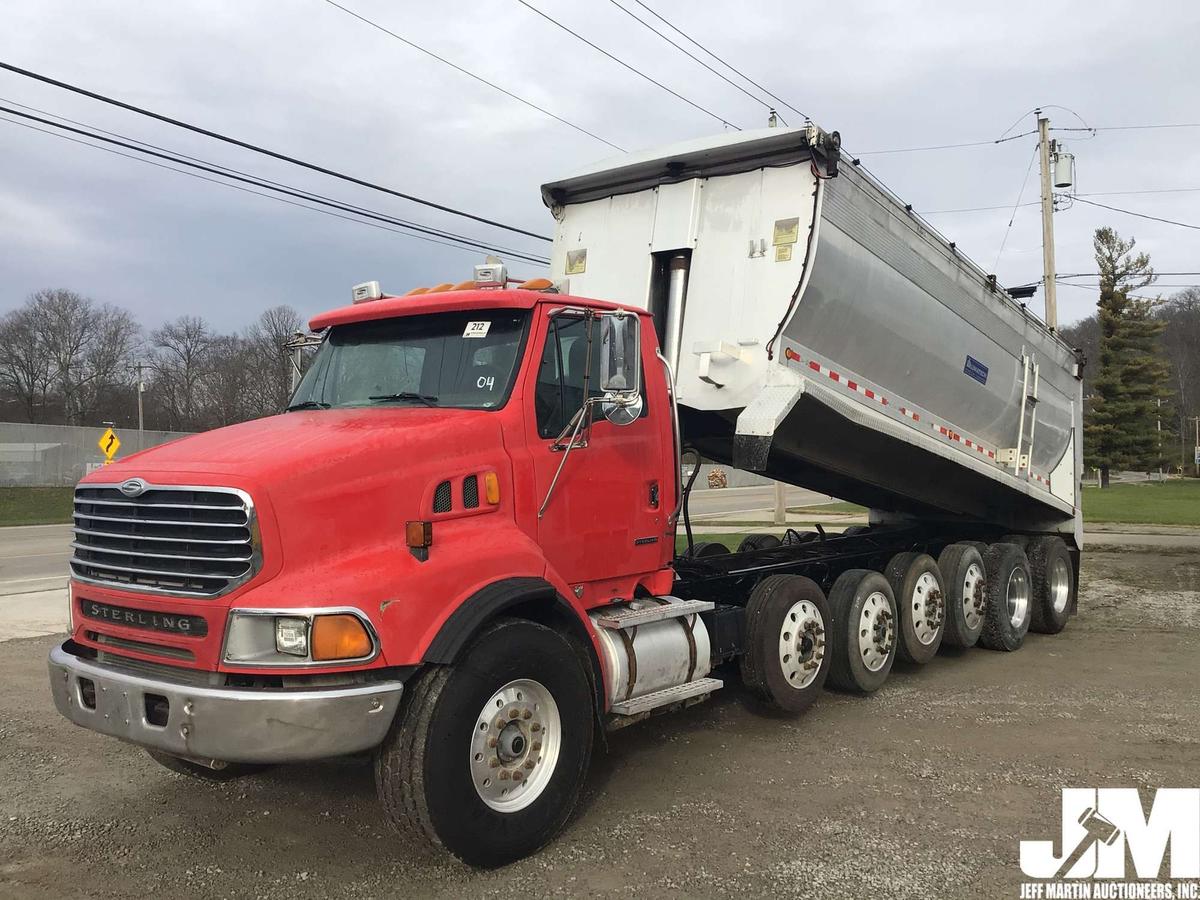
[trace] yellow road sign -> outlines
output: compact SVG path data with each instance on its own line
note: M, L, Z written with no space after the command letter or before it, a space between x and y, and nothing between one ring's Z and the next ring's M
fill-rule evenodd
M106 458L106 462L110 462L119 449L121 442L111 427L103 433L98 442L98 446Z

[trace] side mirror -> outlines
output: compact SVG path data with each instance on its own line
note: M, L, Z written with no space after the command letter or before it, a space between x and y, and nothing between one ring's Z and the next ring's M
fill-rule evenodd
M641 388L641 371L640 322L636 313L619 310L600 315L600 386L606 405L629 406L640 400Z

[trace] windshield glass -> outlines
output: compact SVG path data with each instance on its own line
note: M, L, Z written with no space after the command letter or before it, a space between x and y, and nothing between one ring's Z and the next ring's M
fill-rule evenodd
M399 405L418 405L459 408L492 409L504 405L510 391L529 313L521 310L476 310L394 318L335 326L327 336L291 401L288 409Z

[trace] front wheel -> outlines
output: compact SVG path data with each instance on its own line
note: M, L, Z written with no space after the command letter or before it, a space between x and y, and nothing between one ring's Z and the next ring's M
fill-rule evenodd
M592 748L594 714L590 680L568 638L537 623L505 618L485 628L455 665L425 669L407 691L398 716L375 758L376 786L387 817L405 839L419 838L474 866L493 867L513 862L539 849L563 827L574 807L587 772Z

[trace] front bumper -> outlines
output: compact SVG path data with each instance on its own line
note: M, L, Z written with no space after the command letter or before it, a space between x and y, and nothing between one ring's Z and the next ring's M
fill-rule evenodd
M284 690L236 689L194 686L118 672L70 653L65 644L52 649L48 661L52 694L58 711L73 723L144 747L195 760L252 763L294 762L355 753L375 747L382 741L392 723L404 686L397 680L328 689ZM164 725L153 724L148 717L147 695L159 719L164 699L168 709ZM89 680L94 687L85 693L80 679ZM85 696L95 698L90 709Z

